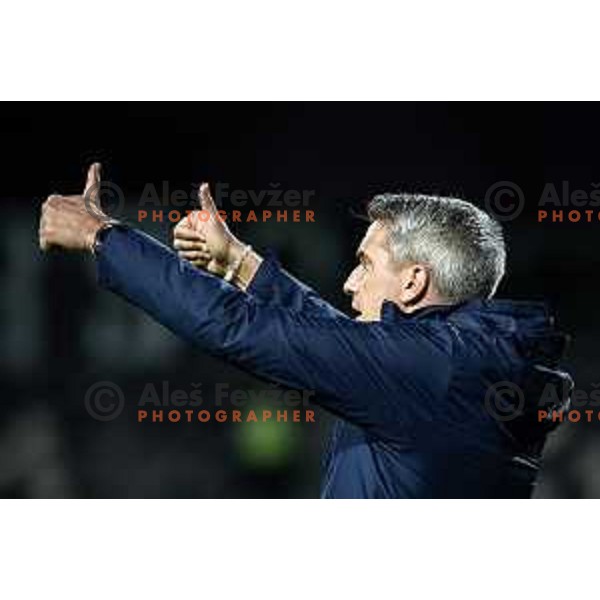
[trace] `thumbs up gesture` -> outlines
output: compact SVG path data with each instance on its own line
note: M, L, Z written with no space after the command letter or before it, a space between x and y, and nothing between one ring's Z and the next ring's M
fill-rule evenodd
M195 211L180 221L174 229L174 247L181 258L188 260L197 267L202 268L218 276L223 276L229 267L243 250L244 246L231 232L227 226L224 219L219 213L207 183L200 185L199 196L202 211Z
M53 195L49 196L42 207L39 231L39 244L42 251L46 251L51 247L59 247L72 250L79 250L92 249L96 234L105 223L107 218L101 208L99 199L100 179L100 163L94 163L89 167L85 188L83 194L71 196Z

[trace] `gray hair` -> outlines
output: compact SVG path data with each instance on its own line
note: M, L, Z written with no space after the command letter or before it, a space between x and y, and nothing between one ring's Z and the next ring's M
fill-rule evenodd
M431 269L434 288L447 301L455 303L475 298L490 298L495 292L505 270L506 250L501 226L489 215L469 202L455 198L405 194L382 194L374 197L367 208L370 220L381 222L389 228L389 240L392 253L396 261L408 261L428 264Z

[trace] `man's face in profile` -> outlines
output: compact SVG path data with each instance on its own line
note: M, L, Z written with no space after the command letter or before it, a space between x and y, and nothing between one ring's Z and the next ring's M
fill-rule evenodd
M402 279L402 269L394 260L389 247L387 229L381 222L375 221L370 226L360 244L356 254L359 263L350 274L344 285L344 292L352 296L352 308L360 313L357 320L371 321L380 319L382 303L386 300L394 301L399 304Z

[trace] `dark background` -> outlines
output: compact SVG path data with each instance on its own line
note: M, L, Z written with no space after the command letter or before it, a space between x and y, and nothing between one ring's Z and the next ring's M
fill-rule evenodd
M598 274L597 242L600 223L536 223L537 202L545 183L568 180L571 187L588 191L600 180L599 127L596 104L486 103L336 103L22 104L0 106L0 136L2 147L0 242L1 312L0 497L317 497L321 443L329 423L326 414L317 412L317 424L157 424L136 422L137 401L147 383L189 390L192 383L201 383L206 407L211 408L210 391L218 381L245 389L264 389L262 383L191 348L118 298L96 289L92 259L74 255L41 255L37 245L38 214L43 199L52 192L79 193L87 165L95 159L104 163L104 177L118 184L127 196L127 215L135 215L136 200L147 183L188 191L197 181L227 182L231 189L260 190L278 182L281 189L316 190L310 205L316 216L316 224L251 223L234 227L234 232L260 250L273 247L287 267L338 306L348 308L340 289L353 263L353 253L366 225L354 215L376 191L413 191L460 195L481 205L487 189L497 181L515 181L527 198L524 212L505 226L509 250L508 273L497 296L546 300L557 313L559 326L573 336L565 365L585 391L599 381L596 347L600 321L597 311ZM537 493L541 497L600 497L598 424L563 424L547 445L545 466ZM128 403L120 417L99 423L88 414L83 401L88 387L98 381L112 381L122 388ZM168 241L169 224L142 223L142 228Z

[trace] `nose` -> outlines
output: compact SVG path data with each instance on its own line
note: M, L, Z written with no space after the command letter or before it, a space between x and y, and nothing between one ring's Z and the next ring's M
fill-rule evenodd
M350 274L345 282L343 286L343 290L345 294L350 295L355 295L357 288L357 281L358 267L356 267Z

